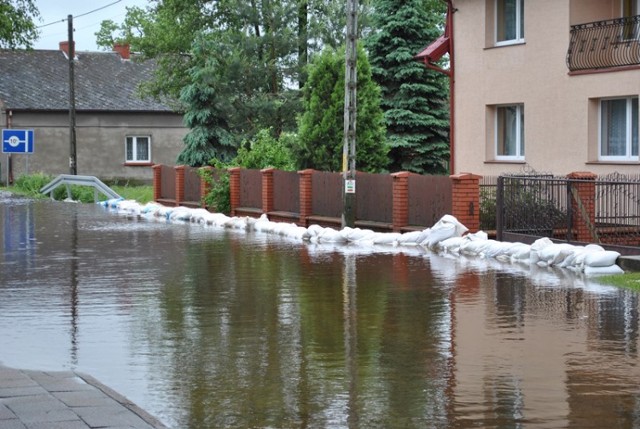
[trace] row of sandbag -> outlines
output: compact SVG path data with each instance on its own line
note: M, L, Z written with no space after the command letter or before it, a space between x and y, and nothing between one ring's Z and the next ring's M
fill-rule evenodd
M481 231L468 235L468 229L453 216L446 215L430 228L424 230L402 233L385 233L359 228L344 228L340 230L314 225L305 228L292 223L272 222L264 214L258 219L247 217L230 217L220 213L212 213L204 209L193 209L185 207L168 207L153 203L142 205L132 200L113 199L99 204L117 210L122 214L162 220L192 222L217 227L255 231L268 234L272 234L313 243L353 244L361 246L420 246L448 254L490 258L514 263L533 264L543 267L560 267L590 275L623 273L623 271L616 263L619 252L608 251L597 245L578 246L565 243L557 244L546 238L541 238L530 245L522 243L502 242L488 239L487 233Z

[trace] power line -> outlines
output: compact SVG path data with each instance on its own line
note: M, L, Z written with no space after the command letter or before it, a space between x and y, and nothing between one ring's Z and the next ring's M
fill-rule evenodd
M113 2L106 5L90 11L76 16L74 17L77 18L82 17L91 14L109 7L121 2L123 0L117 0ZM38 29L42 28L59 23L67 21L67 18L59 20L58 20L36 27Z

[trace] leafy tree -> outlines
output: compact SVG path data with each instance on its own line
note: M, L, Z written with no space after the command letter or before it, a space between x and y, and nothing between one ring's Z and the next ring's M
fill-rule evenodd
M340 171L342 167L342 159L344 128L344 117L345 55L344 50L325 49L323 53L315 59L310 68L309 78L305 86L303 103L304 111L299 124L299 141L295 151L300 168L312 168L328 171ZM371 80L371 70L364 49L359 44L357 55L357 91L356 166L359 171L378 172L385 169L388 163L383 116L380 106L380 88Z
M38 31L34 21L40 16L39 12L33 0L0 0L0 48L5 48L14 49L20 47L32 48L32 43L38 38Z
M413 58L423 47L441 35L445 9L445 3L437 0L374 0L374 13L372 18L376 29L366 40L370 55L373 74L373 79L382 87L382 107L384 111L391 159L391 171L406 170L418 173L442 174L447 172L447 161L449 157L448 130L448 89L446 76L429 69Z
M238 154L231 164L250 169L261 169L269 167L287 171L295 170L295 166L290 148L295 137L292 133L283 133L277 139L273 137L271 129L263 129L258 132L253 140L247 142L238 149Z

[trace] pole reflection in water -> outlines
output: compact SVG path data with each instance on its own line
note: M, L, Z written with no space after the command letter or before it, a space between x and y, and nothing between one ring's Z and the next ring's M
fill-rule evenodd
M358 354L357 299L356 288L357 290L356 267L356 256L352 254L346 254L344 258L343 287L344 311L344 337L345 347L346 369L349 383L348 424L349 428L354 428L359 427L358 408L358 362L357 358Z
M70 349L70 361L72 366L76 367L78 363L78 280L78 211L73 211L71 218L71 238L70 242L71 246L70 269L69 277L70 281L70 320L71 324L70 331L70 338L71 342Z

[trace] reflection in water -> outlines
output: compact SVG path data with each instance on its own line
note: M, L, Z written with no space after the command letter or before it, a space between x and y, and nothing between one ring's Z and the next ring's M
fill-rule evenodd
M3 256L0 271L0 361L11 366L54 370L71 368L90 373L177 428L266 427L428 427L433 428L512 427L639 427L638 298L636 293L591 285L566 273L465 258L446 258L415 249L389 249L389 253L369 253L294 243L250 233L213 230L197 226L146 222L118 217L96 206L2 200Z

